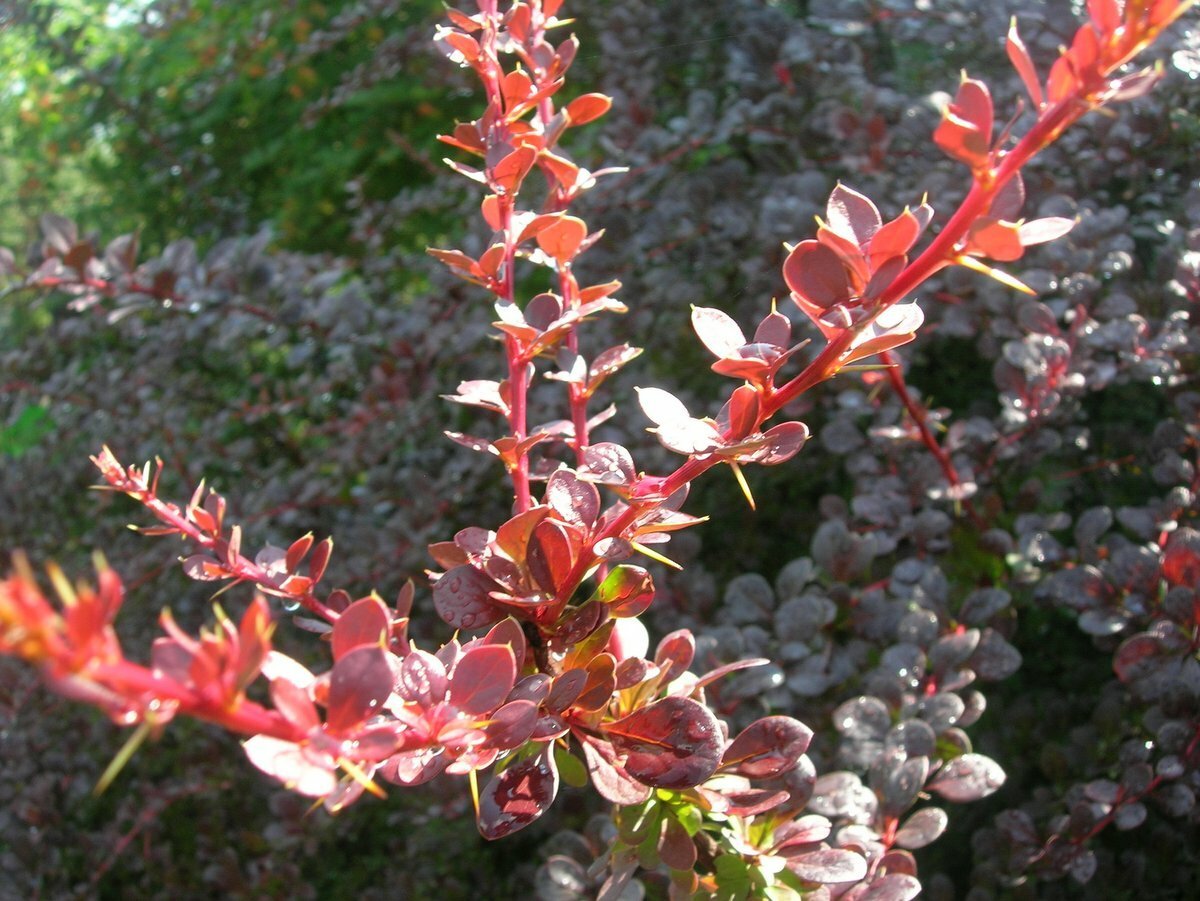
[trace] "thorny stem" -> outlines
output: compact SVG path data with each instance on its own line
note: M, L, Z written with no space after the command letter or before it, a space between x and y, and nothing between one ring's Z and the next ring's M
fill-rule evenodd
M146 484L142 478L123 471L119 465L114 468L102 464L104 457L95 458L105 478L114 489L126 493L147 508L157 519L203 548L212 552L221 560L226 561L235 578L259 585L274 595L286 597L297 602L310 611L333 623L339 618L339 614L320 601L312 591L295 592L283 588L288 575L274 577L239 552L229 559L229 540L208 534L184 515L175 504L162 501L155 493L153 486Z
M175 712L217 724L230 731L247 735L266 735L290 742L305 741L305 732L275 711L243 698L234 704L217 701L172 680L157 675L150 670L124 660L113 663L92 666L79 676L89 681L106 686L120 686L119 693L124 697L146 696L161 701L175 702L178 706Z
M1010 151L993 151L994 164L985 171L976 173L970 190L935 238L891 283L878 298L877 312L893 306L908 296L929 278L953 262L958 255L957 248L966 237L971 227L990 207L998 193L1036 154L1049 145L1071 124L1096 105L1089 98L1103 88L1106 71L1099 80L1080 85L1069 95L1044 108L1031 128ZM766 387L760 407L759 426L767 421L788 404L816 385L836 375L847 352L858 335L871 321L867 320L837 334L799 374L778 388ZM620 536L634 525L639 516L659 505L661 501L722 461L715 454L704 458L692 457L664 479L654 498L633 501L595 540ZM598 561L592 553L584 553L574 564L562 596L557 599L556 610L563 609L576 587Z

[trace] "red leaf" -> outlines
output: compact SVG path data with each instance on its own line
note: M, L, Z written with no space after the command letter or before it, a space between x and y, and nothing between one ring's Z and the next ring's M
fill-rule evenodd
M320 719L315 706L305 689L286 679L273 679L270 684L270 694L272 703L277 711L289 722L308 733L320 725Z
M517 673L516 662L512 648L504 645L481 645L466 651L455 665L450 677L448 701L467 713L478 715L489 714L503 703L514 684Z
M526 146L522 146L509 153L491 168L489 174L489 184L497 191L501 190L510 195L517 192L521 183L530 170L536 158L536 151Z
M526 562L531 573L543 589L557 597L565 591L579 550L577 538L561 523L552 519L545 519L534 528L528 551Z
M961 84L955 99L943 113L943 118L934 134L934 141L948 155L965 163L975 170L987 167L992 137L993 120L992 103L986 85L977 80L965 79Z
M657 648L654 661L664 672L662 683L668 684L676 679L686 671L691 664L695 653L695 640L689 630L681 629L666 635L660 642Z
M1185 527L1173 532L1167 543L1162 564L1162 572L1169 585L1193 588L1200 587L1200 532L1191 528Z
M309 561L309 575L314 585L322 579L326 569L332 552L333 544L332 536L316 544Z
M905 209L899 216L882 226L875 234L867 247L867 251L872 260L873 269L877 260L885 260L892 257L906 255L916 242L924 228L923 224L909 209Z
M988 217L978 221L970 231L968 249L972 254L984 256L997 261L1011 261L1019 259L1024 253L1018 224Z
M540 248L560 264L571 262L587 234L587 227L583 220L575 217L563 215L537 233L537 241Z
M743 385L735 389L718 418L718 424L726 428L728 436L731 440L739 440L756 431L758 426L760 406L760 393L751 385Z
M748 778L767 778L775 776L795 766L798 759L806 750L813 735L812 730L797 720L784 716L771 716L757 720L740 733L726 749L722 758L721 767Z
M286 551L285 562L286 571L295 571L304 557L311 548L314 540L311 532L293 542Z
M839 256L827 246L815 240L807 240L799 243L788 256L783 267L784 278L792 292L803 301L818 309L826 309L851 299L852 292L846 270Z
M601 727L617 752L626 756L625 769L637 780L653 787L670 788L685 788L697 785L710 777L719 765L723 743L720 725L708 708L689 698L668 697Z
M522 669L526 653L526 640L522 627L516 619L509 617L494 626L482 640L482 644L506 646L511 648L518 672Z
M1006 52L1011 62L1021 79L1030 97L1035 111L1040 109L1044 102L1044 98L1041 85L1033 62L1026 47L1018 34L1015 16L1011 22L1006 41Z
M391 617L384 603L377 597L372 596L356 601L340 615L333 628L331 637L333 657L336 661L355 648L364 645L379 645L381 640L387 641L391 628Z
M498 528L495 538L495 544L514 561L524 559L533 529L551 512L545 507L535 507L527 511L518 514Z
M448 684L445 666L437 657L419 649L415 649L403 658L395 689L398 695L406 701L412 702L426 708L440 702L444 699Z
M750 658L736 661L722 665L704 674L696 683L694 688L702 688L734 672L767 664L771 661L764 658Z
M878 209L872 201L864 195L839 183L831 193L827 206L827 224L834 233L852 242L864 250L881 226L882 220Z
M585 124L601 117L611 108L612 99L605 95L597 93L588 93L580 96L569 102L564 109L572 126L576 126Z
M481 792L478 817L478 829L485 839L494 840L516 832L538 819L552 804L558 791L559 777L553 758L552 745L546 745L538 754L510 767L491 779Z
M739 348L747 343L743 332L734 320L723 311L713 308L693 307L691 317L692 326L701 341L709 351L719 358L731 357Z
M334 733L344 732L377 712L392 691L393 677L386 653L381 647L364 647L351 651L335 663L330 675L327 727Z
M616 662L611 654L603 653L593 658L587 665L585 684L572 705L580 710L589 712L598 711L607 705L615 689L615 670Z

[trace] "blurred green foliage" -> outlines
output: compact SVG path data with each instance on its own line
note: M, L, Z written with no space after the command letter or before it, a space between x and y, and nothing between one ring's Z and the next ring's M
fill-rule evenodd
M0 137L6 149L0 162L0 244L22 246L39 213L58 210L107 235L138 229L148 250L185 234L205 238L254 230L269 222L284 247L345 253L351 225L346 215L347 183L356 178L367 198L388 198L429 178L428 163L416 148L428 148L453 111L452 93L427 40L442 8L435 0L412 0L390 9L349 0L156 0L25 0L0 4Z

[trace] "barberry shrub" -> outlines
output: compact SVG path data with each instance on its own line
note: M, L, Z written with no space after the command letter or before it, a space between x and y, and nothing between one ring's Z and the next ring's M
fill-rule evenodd
M449 165L483 189L480 211L491 236L478 251L430 250L449 270L492 296L505 369L499 378L463 380L449 400L496 416L499 435L449 434L454 441L499 462L512 487L512 513L493 529L471 526L433 546L432 603L457 636L431 653L410 637L411 584L392 603L321 588L333 543L307 536L248 554L219 494L201 485L183 507L159 498L160 464L126 468L105 448L94 459L108 487L136 498L160 523L143 531L181 536L194 546L184 571L198 581L250 582L261 591L235 622L218 607L214 626L193 638L166 614L147 667L126 659L110 625L123 597L118 577L100 564L97 587L75 586L51 568L62 611L50 606L28 565L20 562L0 595L4 650L36 664L55 691L99 706L144 739L184 713L241 733L252 764L334 812L388 783L413 786L442 775L468 777L481 834L499 839L543 816L563 782L589 782L614 810L595 850L604 865L585 874L564 857L550 858L544 879L564 887L594 879L604 897L630 891L638 868L679 895L912 898L920 889L912 851L934 842L948 826L945 810L921 801L969 802L993 793L1006 778L998 762L975 751L965 731L985 710L974 682L1008 678L1022 662L1011 640L1010 594L994 584L954 587L931 559L965 538L1030 581L1039 566L1064 565L1038 585L1040 597L1078 610L1080 626L1096 636L1122 636L1114 671L1130 702L1143 705L1162 752L1129 753L1129 776L1083 784L1068 820L1052 820L1042 833L1032 813L1015 811L996 823L1012 850L1006 879L1040 869L1088 878L1096 864L1086 844L1107 825L1138 826L1148 798L1167 798L1184 815L1197 755L1194 681L1197 541L1179 517L1194 504L1195 419L1160 438L1191 487L1124 524L1148 543L1106 537L1114 517L1098 507L1075 525L1080 557L1068 560L1050 534L1066 524L1007 514L1003 468L1039 448L1070 401L1092 382L1159 358L1178 387L1186 378L1156 346L1186 344L1187 316L1152 344L1140 333L1089 340L1100 329L1083 302L1059 311L1026 299L1012 314L1025 339L1008 341L996 370L1003 406L996 423L971 421L939 440L936 415L910 389L897 348L914 340L926 319L912 292L932 278L970 269L1024 295L1035 290L1008 271L1031 246L1065 236L1077 218L1052 214L1026 220L1021 169L1090 109L1147 93L1161 73L1123 70L1188 4L1098 2L1043 78L1013 24L1004 44L1026 94L1027 117L997 124L988 87L965 75L934 133L935 144L966 168L967 194L938 226L931 198L916 198L887 222L867 196L841 183L830 194L815 238L790 246L782 268L792 307L757 315L749 336L728 312L695 306L690 321L716 372L737 382L714 417L695 417L675 394L641 387L636 400L662 447L685 462L650 476L624 444L601 437L617 410L599 407L608 381L640 354L626 342L589 347L583 323L624 309L616 281L580 282L581 256L601 238L571 209L608 171L591 172L568 157L559 140L608 111L610 98L595 93L557 101L578 43L546 36L560 24L559 3L531 1L451 15L436 39L451 60L479 75L487 100L483 114L442 138L469 161ZM859 528L831 502L806 560L785 567L776 590L756 576L732 582L724 632L671 631L651 654L645 625L663 580L631 558L673 564L663 544L701 519L681 511L693 481L725 464L754 506L744 466L783 464L803 448L810 429L786 415L833 377L873 389L850 417L876 417L870 440L893 446L895 461L921 456L890 474L866 463L852 472L871 488L855 497ZM99 257L61 221L48 220L44 261L27 281L77 291L84 306L108 296L174 300L177 286L138 265L126 241ZM274 648L270 596L329 644L333 667L319 676ZM831 710L837 736L818 739L785 704L853 685L863 689ZM831 417L821 441L853 455L856 426ZM537 379L560 383L562 413L549 415ZM876 557L897 555L890 577L860 585ZM754 699L764 694L774 709L759 717Z

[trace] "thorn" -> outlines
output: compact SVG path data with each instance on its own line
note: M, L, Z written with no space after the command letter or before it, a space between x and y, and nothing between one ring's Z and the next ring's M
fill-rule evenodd
M367 791L381 799L386 799L386 792L375 783L359 766L349 759L343 757L338 759L338 765L344 770Z
M102 774L92 792L93 797L98 797L108 788L151 732L153 724L147 719L142 722L125 743Z
M1032 296L1038 296L1036 291L1011 275L993 267L988 266L980 261L964 254L960 254L955 258L955 262L964 267L988 276L1005 285L1022 293Z
M756 505L747 481L741 468L736 462L730 460L729 464L738 483L751 509L756 511Z
M635 541L631 541L630 544L633 549L647 557L677 570L682 571L683 567L674 561Z
M52 562L45 566L52 584L62 601L65 608L73 607L77 602L77 596L62 570L56 563Z
M477 770L473 769L468 772L472 798L476 819L478 821L480 809L479 798L479 793L477 775Z

